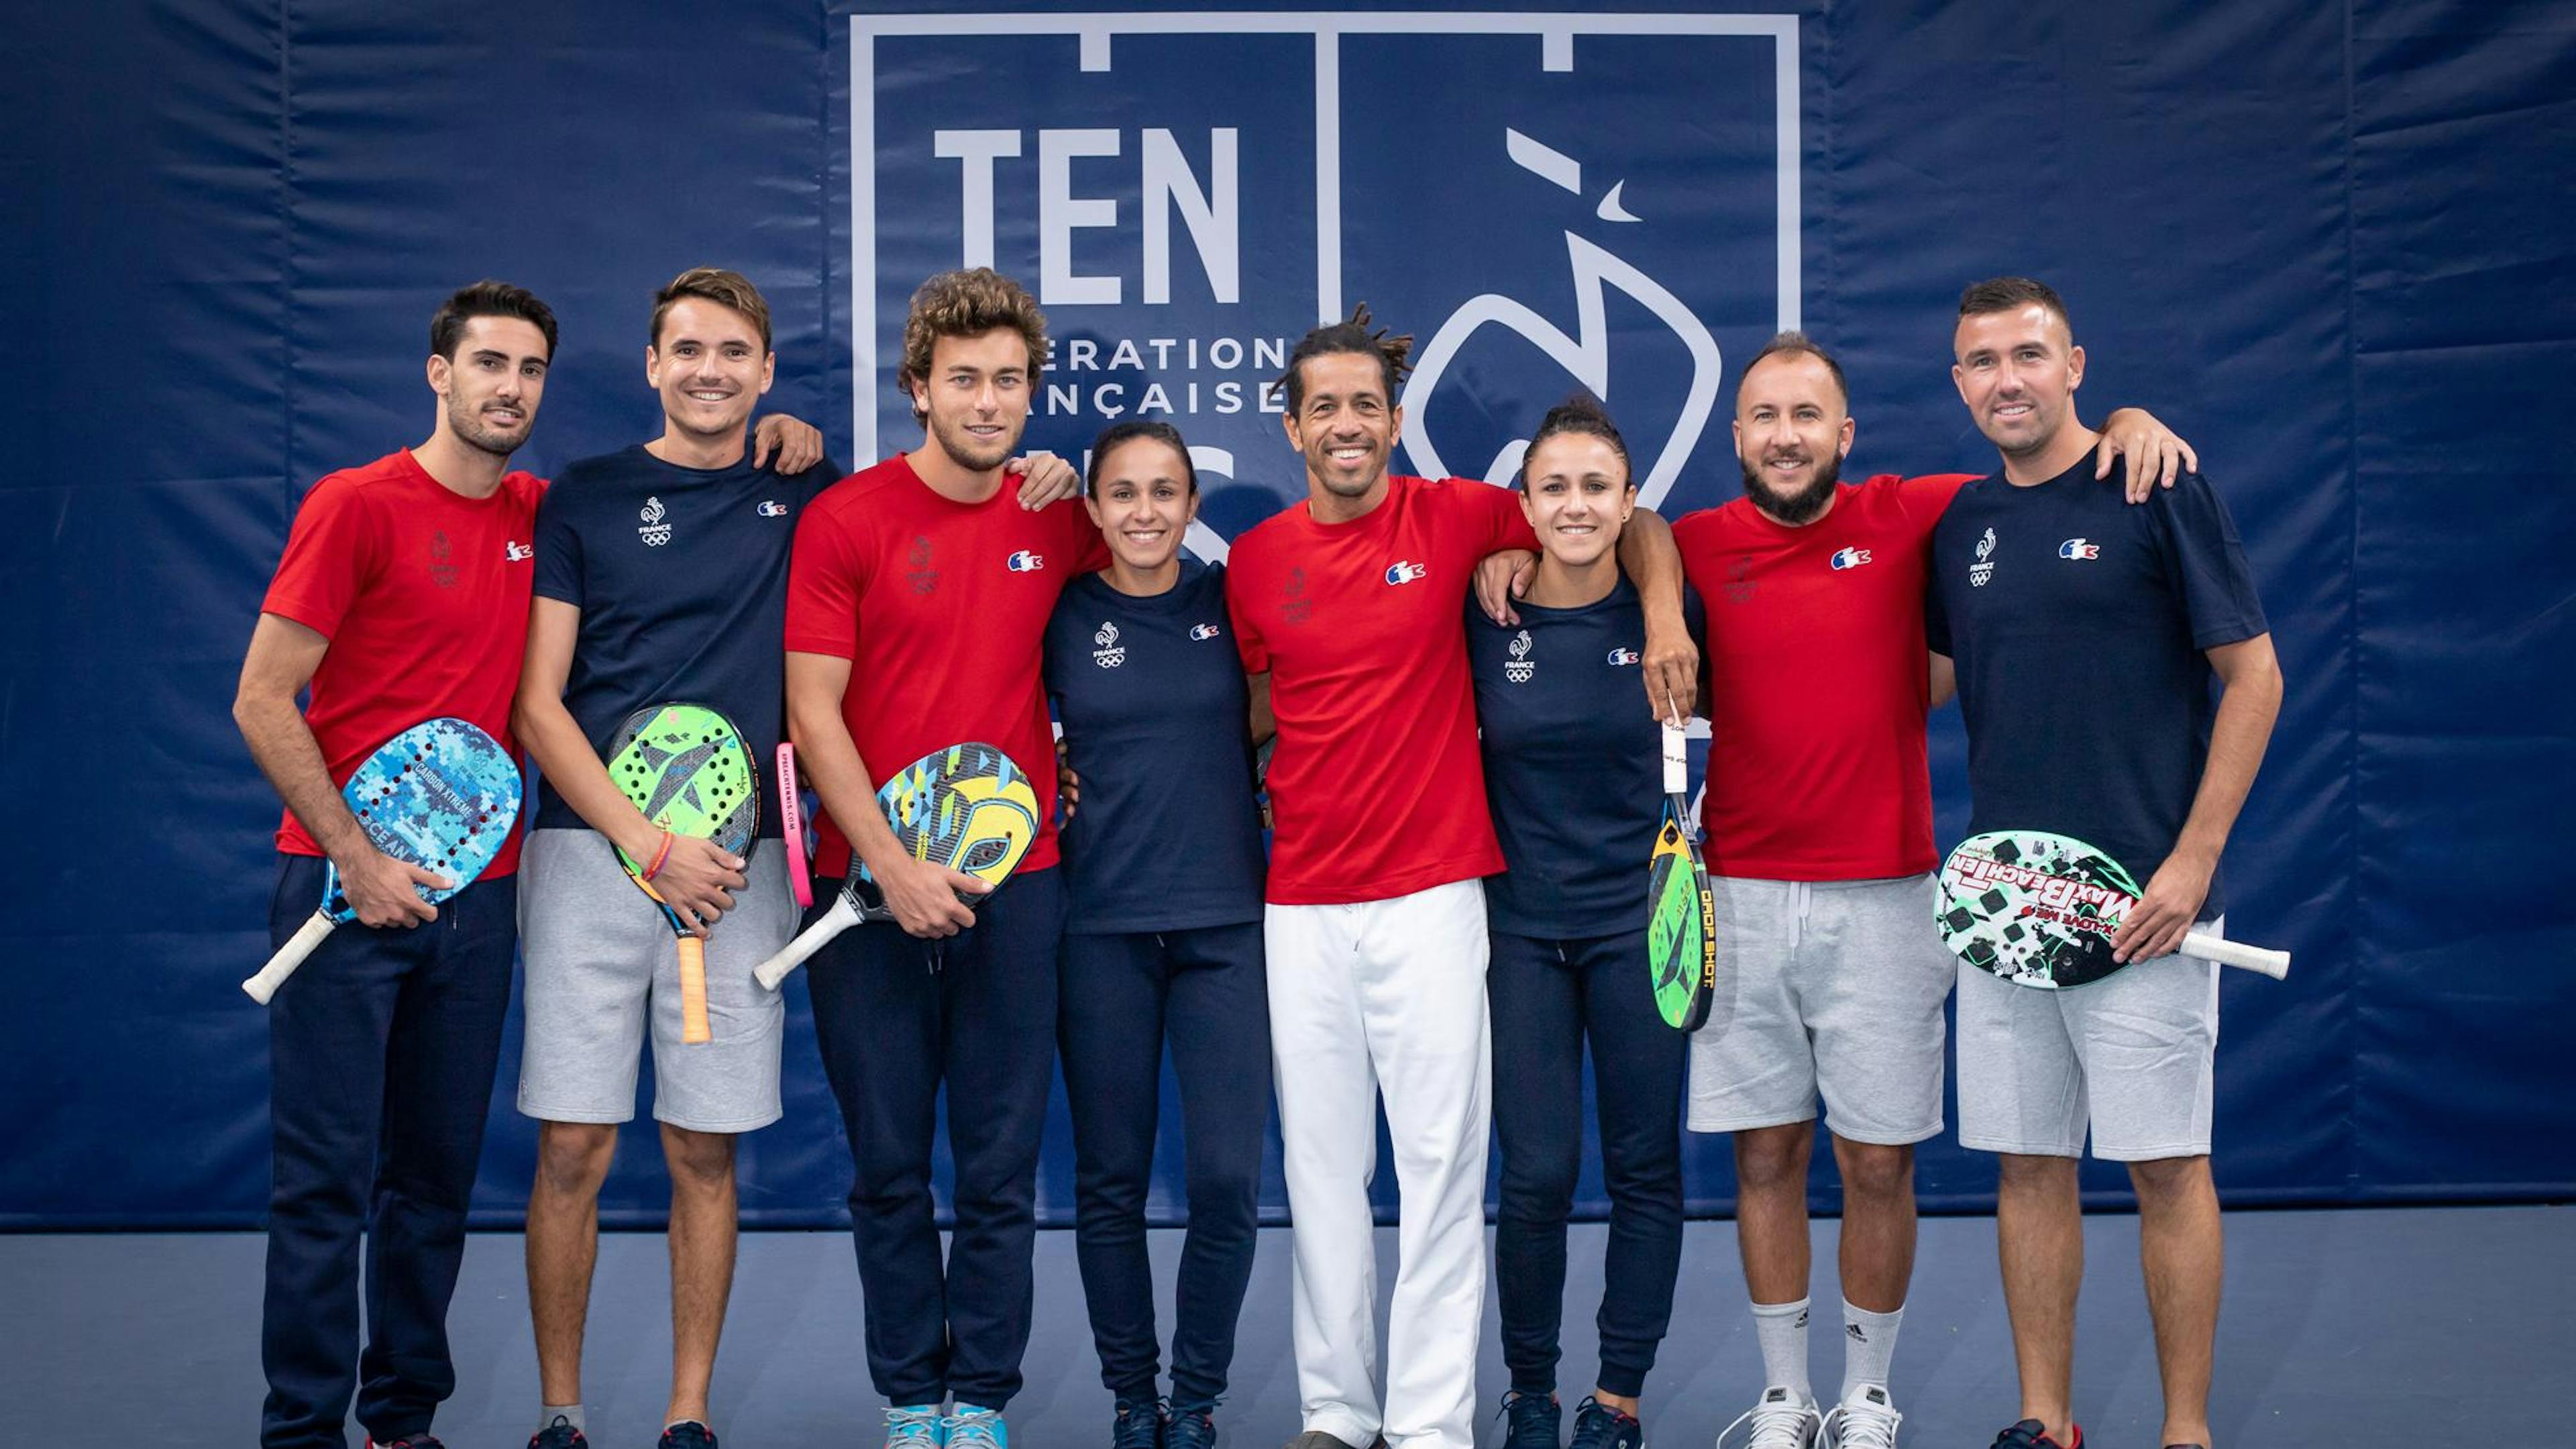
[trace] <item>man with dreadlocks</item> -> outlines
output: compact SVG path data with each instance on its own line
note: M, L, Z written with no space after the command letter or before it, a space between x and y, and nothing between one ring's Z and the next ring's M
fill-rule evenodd
M1308 497L1241 536L1230 551L1227 602L1247 671L1268 677L1279 733L1269 781L1276 823L1264 921L1285 1175L1294 1223L1293 1323L1304 1431L1291 1449L1468 1449L1484 1288L1483 1225L1490 1077L1484 877L1504 868L1486 803L1461 611L1479 559L1537 544L1513 493L1474 480L1391 477L1386 468L1403 421L1395 399L1412 340L1372 330L1367 308L1306 334L1280 380L1286 436L1304 457ZM1696 660L1681 617L1679 560L1663 521L1639 509L1620 542L1620 561L1645 599L1648 694L1690 702ZM1369 1183L1375 1166L1375 1105L1382 1090L1403 1207L1383 1409L1375 1388L1374 1259Z

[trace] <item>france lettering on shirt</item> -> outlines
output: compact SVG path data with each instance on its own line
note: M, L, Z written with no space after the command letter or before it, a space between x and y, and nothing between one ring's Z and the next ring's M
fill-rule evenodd
M1166 594L1140 598L1119 592L1097 573L1069 582L1046 628L1044 676L1080 786L1079 807L1062 833L1070 933L1091 934L1179 930L1259 921L1263 913L1264 860L1247 718L1248 688L1227 621L1223 568L1183 558L1181 580Z
M731 719L762 768L761 838L775 838L781 813L767 763L783 735L783 633L789 556L802 507L841 475L830 459L794 476L744 462L714 471L679 467L639 445L567 466L541 504L536 527L535 595L575 605L582 616L563 701L595 748L604 753L621 723L636 709L673 700L708 705ZM584 828L578 813L541 777L536 828Z
M1971 832L2030 827L2071 835L2110 853L2143 884L2170 852L2185 822L2205 764L2214 703L2207 649L2256 637L2268 629L2240 541L2218 495L2195 473L2136 507L2125 502L2122 470L2097 482L2089 456L2062 476L2025 488L1992 476L1967 485L1935 531L1927 627L1932 647L1956 660L1973 798ZM2220 883L2214 878L2201 918L2225 909Z
M1471 599L1465 616L1486 786L1507 869L1486 879L1488 919L1500 931L1549 938L1599 937L1644 928L1647 912L1644 870L1661 817L1660 730L1643 706L1639 672L1645 632L1639 596L1624 577L1606 598L1571 610L1518 604L1519 625L1496 625Z

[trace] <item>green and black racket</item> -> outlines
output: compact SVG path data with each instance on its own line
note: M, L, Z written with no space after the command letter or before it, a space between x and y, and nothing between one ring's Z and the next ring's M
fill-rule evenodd
M624 722L612 743L607 770L619 790L657 827L676 835L706 838L725 851L747 859L759 824L759 785L749 750L732 722L715 709L689 703L666 703L637 711ZM645 877L645 866L618 852L622 866L661 911L677 937L684 1043L699 1044L713 1040L707 1004L704 945Z
M1677 714L1664 723L1662 733L1664 808L1650 862L1648 945L1649 967L1657 1007L1669 1025L1686 1032L1698 1030L1708 1017L1714 991L1716 963L1713 892L1689 817L1687 790L1687 736Z

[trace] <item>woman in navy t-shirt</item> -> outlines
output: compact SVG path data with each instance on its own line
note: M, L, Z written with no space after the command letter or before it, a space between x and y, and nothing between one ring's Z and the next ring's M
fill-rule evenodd
M1080 800L1063 833L1068 909L1060 968L1059 1040L1075 1136L1078 1258L1104 1382L1117 1397L1114 1445L1198 1449L1216 1442L1210 1413L1226 1386L1237 1321L1253 1264L1260 1171L1272 1097L1262 929L1264 858L1256 795L1251 697L1224 610L1224 567L1182 558L1179 545L1198 507L1197 481L1181 435L1168 424L1132 420L1106 429L1092 447L1086 502L1112 553L1112 566L1069 583L1047 628L1044 671ZM1188 1229L1179 1270L1168 1429L1157 1386L1159 1354L1145 1224L1166 1039L1180 1087L1187 1147Z
M1582 1061L1590 1041L1605 1181L1611 1199L1596 1388L1576 1409L1575 1449L1632 1449L1643 1442L1637 1400L1668 1323L1681 1248L1680 1105L1688 1038L1662 1021L1649 984L1646 874L1661 803L1659 725L1632 705L1645 635L1640 598L1616 563L1617 537L1636 500L1625 444L1597 401L1581 394L1549 412L1523 458L1522 505L1545 550L1515 623L1499 626L1471 604L1467 626L1488 794L1507 870L1486 880L1495 1119L1502 1158L1495 1260L1505 1362L1512 1376L1505 1449L1558 1445L1560 1409L1554 1395L1569 1213L1582 1162Z

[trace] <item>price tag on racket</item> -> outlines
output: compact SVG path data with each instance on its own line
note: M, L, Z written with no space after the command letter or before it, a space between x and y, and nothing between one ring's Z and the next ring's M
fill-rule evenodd
M792 743L783 742L777 747L775 776L781 805L781 828L792 894L801 912L812 905L812 882L811 863L816 846L813 805L799 783Z
M1039 834L1039 806L1032 786L1003 751L986 743L966 742L933 752L903 769L878 791L878 800L904 849L915 859L939 864L1001 887ZM844 931L863 922L891 922L894 917L864 865L854 861L841 892L829 910L778 953L754 969L761 984L774 990L786 975ZM959 899L972 909L980 899L960 893Z
M674 835L705 839L733 855L748 858L758 828L759 787L751 754L734 725L717 710L689 703L669 703L643 708L628 717L612 740L607 767L613 783L653 825ZM701 1044L713 1040L706 998L704 944L646 878L647 863L637 863L620 851L619 859L629 875L661 911L677 938L684 1043Z
M2114 958L2111 939L2136 903L2141 890L2132 875L2114 858L2079 839L2040 831L2016 830L1981 833L1962 842L1946 857L1934 909L1943 940L1964 962L2020 985L2043 989L2078 987L2105 978L2127 965ZM2194 931L2185 937L2179 953L2283 978L2290 955Z
M387 856L445 878L447 887L414 886L423 901L436 905L472 883L505 844L521 803L523 784L516 764L489 733L458 718L425 721L395 736L362 762L343 788L343 800L374 847ZM327 871L321 907L241 988L263 1006L334 928L357 918L341 889L335 865Z
M1685 1032L1697 1030L1707 1019L1714 991L1716 959L1713 893L1691 823L1687 784L1687 735L1679 710L1668 702L1669 714L1662 728L1664 806L1649 864L1648 964L1657 1007L1668 1024Z

